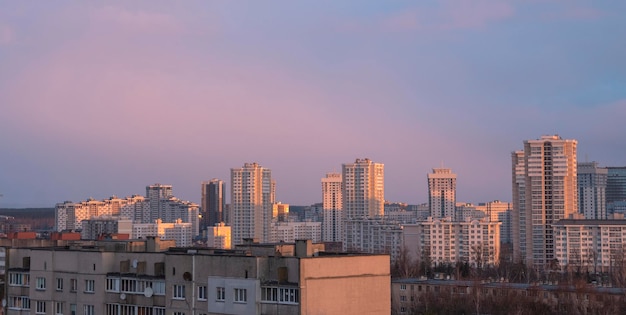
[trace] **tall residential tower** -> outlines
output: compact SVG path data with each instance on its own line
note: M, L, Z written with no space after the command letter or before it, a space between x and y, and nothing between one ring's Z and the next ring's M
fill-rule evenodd
M201 184L202 199L201 197L202 215L202 228L203 232L207 227L212 227L219 223L227 221L225 209L225 185L223 181L218 179L213 179L209 181L203 181Z
M242 244L244 239L255 239L260 242L269 242L271 224L274 199L274 184L271 177L271 170L263 167L256 163L245 163L242 168L231 168L231 201L232 241L234 245Z
M373 218L384 215L384 164L380 163L375 163L367 159L358 159L353 163L347 164L343 164L342 168L343 188L342 193L344 217L348 219L354 219Z
M456 204L456 174L452 173L451 169L445 168L434 168L432 173L427 175L428 180L430 216L433 218L449 218L453 221L457 219L455 214Z
M325 178L321 178L322 186L323 208L323 213L322 240L328 242L338 242L342 241L342 227L343 223L342 214L342 175L339 173L327 173Z
M513 187L513 230L514 260L524 260L527 264L542 268L556 259L554 248L555 241L552 225L559 220L566 218L578 211L576 140L566 140L554 134L554 136L542 136L539 140L524 140L524 150L512 153Z

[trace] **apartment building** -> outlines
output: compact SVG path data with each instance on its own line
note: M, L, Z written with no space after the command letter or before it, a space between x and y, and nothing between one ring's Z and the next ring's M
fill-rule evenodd
M157 239L149 239L141 246L132 242L97 242L90 246L76 246L33 248L7 248L7 271L6 314L65 314L110 315L135 314L147 315L238 314L388 314L390 309L389 255L360 255L332 254L316 251L311 241L299 241L295 244L257 245L267 247L263 255L253 255L250 250L216 250L204 248L170 248L163 251Z

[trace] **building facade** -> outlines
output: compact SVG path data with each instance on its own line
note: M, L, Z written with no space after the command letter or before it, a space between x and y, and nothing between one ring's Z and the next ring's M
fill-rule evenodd
M430 218L426 221L413 224L403 225L403 245L408 251L411 258L430 263L430 265L435 266L442 264L468 263L473 266L479 268L487 266L493 266L499 263L500 249L500 222L492 222L488 220L474 220L462 222Z
M342 196L342 184L343 186L342 175L339 173L327 173L325 178L321 178L322 188L323 210L322 214L323 218L323 224L322 229L323 235L322 240L328 242L342 242L343 218L342 205L343 201Z
M599 167L597 162L579 162L577 168L578 203L579 209L579 213L583 214L586 219L607 219L606 202L606 192L608 173L608 169L606 168Z
M272 215L274 200L275 185L271 177L271 170L263 167L256 163L245 163L242 168L235 168L231 169L231 202L232 224L232 239L233 245L242 244L244 239L256 239L261 242L268 242L270 237L270 225L272 221Z
M343 250L350 252L359 252L375 254L386 254L390 255L391 261L394 262L398 259L402 246L402 229L401 225L395 222L386 221L380 217L376 219L346 219L344 226L345 228L345 240L343 243Z
M513 219L516 226L513 234L514 254L514 259L518 260L522 259L528 264L540 268L545 268L549 262L555 259L553 230L551 225L559 220L566 218L578 211L577 168L577 141L564 139L558 136L542 136L539 140L524 140L524 151L513 152ZM523 186L524 192L519 194Z
M433 218L449 218L453 220L457 220L456 215L456 174L452 173L451 169L445 168L434 168L427 176L428 182L429 204L430 216Z
M622 215L617 215L615 219L603 220L583 218L581 214L579 218L563 219L553 225L555 240L556 263L558 261L558 267L563 270L574 270L590 272L607 272L612 269L619 270L624 267L624 254L626 250L626 221Z
M354 163L342 164L342 172L343 186L342 194L344 217L347 219L353 219L374 218L384 215L384 164L380 163L375 163L367 158L365 159L357 159Z
M202 218L201 229L206 229L207 227L211 227L221 222L228 222L225 210L226 199L225 194L226 193L225 184L222 180L217 179L213 179L209 181L203 181L201 184L201 206Z
M326 255L322 252L314 253L312 243L304 241L300 243L267 248L271 255L251 255L244 250L220 251L203 248L172 248L162 252L147 239L145 247L125 246L125 242L103 243L83 247L7 248L7 286L5 314L64 314L109 315L140 314L144 315L247 314L388 314L390 309L390 288L389 257L385 255Z
M607 167L608 172L607 173L606 202L607 209L610 214L615 212L622 213L626 213L626 165L621 167Z

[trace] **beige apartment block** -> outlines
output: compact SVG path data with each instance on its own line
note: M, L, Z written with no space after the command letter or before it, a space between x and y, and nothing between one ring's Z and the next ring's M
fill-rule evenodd
M158 238L142 241L114 241L83 243L59 247L18 248L10 247L6 249L6 314L64 314L109 315L137 314L146 315L241 314L389 314L391 307L389 261L389 255L357 255L324 253L322 244L313 244L309 241L298 241L294 244L251 244L232 250L201 248L164 248Z

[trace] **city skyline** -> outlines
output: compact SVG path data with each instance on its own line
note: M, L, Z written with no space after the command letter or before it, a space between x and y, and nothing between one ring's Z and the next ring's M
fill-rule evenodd
M59 3L5 3L0 14L0 192L0 207L54 206L57 202L140 194L143 186L157 182L174 186L176 197L200 204L199 183L216 177L229 184L229 169L253 160L272 170L277 200L298 206L321 202L319 178L360 157L385 164L385 199L415 204L428 203L427 173L442 164L457 173L457 201L478 203L493 200L511 201L511 155L523 140L556 134L578 141L578 161L597 161L601 167L626 165L625 125L621 122L626 115L626 22L621 16L626 3L602 2L435 1L418 3L334 2L261 4L188 2L183 6L158 2Z

